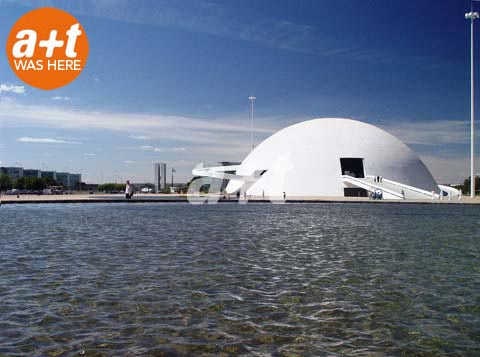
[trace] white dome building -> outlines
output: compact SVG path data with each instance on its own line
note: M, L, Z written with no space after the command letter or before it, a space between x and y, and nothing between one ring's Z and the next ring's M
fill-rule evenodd
M384 197L392 199L438 197L431 192L439 193L440 189L428 169L416 154L401 141L385 131L369 124L349 119L327 118L306 121L287 127L272 135L255 148L236 169L235 176L231 178L226 190L230 195L240 191L248 196L265 197L283 196L292 197L339 196L366 196L369 191L381 190ZM383 177L382 181L378 183L377 176Z

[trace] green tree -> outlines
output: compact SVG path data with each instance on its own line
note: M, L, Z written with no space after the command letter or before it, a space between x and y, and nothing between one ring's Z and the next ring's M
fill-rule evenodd
M10 176L6 174L0 174L0 190L7 190L12 188L12 180Z
M21 177L16 179L14 184L14 188L19 189L21 190L26 189L27 185L27 178L25 177Z
M465 194L470 194L470 189L471 179L469 176L468 178L464 180L464 183L462 191ZM478 194L480 190L480 177L476 175L475 180L475 186L476 194Z
M50 186L56 186L57 184L57 182L53 179L49 177L43 177L42 179L44 183L45 187Z
M125 184L111 183L107 183L100 185L98 188L99 191L104 191L108 192L117 191L121 191L125 190Z
M27 179L26 188L29 190L41 190L45 188L46 188L46 186L45 182L41 179L37 177L31 177Z

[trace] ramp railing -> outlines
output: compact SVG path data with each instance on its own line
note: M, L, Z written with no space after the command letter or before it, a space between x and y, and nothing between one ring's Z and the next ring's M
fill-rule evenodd
M415 187L395 181L387 179L382 177L382 181L383 181L389 184L400 188L401 189L411 191L421 195L425 197L426 198L435 199L439 199L439 194L435 193L432 194L432 192ZM365 177L374 179L375 176L371 175L368 175Z
M368 191L373 192L377 190L381 190L384 193L386 193L390 195L395 199L403 199L403 195L399 192L386 188L383 186L372 183L364 179L358 178L348 175L342 175L342 181L346 183L349 183L360 188L362 188Z

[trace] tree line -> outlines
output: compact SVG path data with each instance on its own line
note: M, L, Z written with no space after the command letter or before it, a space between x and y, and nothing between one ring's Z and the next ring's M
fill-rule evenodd
M37 190L41 190L49 186L56 185L56 181L51 179L47 177L43 178L33 177L20 177L15 180L11 178L8 174L0 174L0 190L5 191L13 188L18 189Z
M470 194L471 179L469 176L468 178L464 180L463 186L461 185L456 187L457 189L461 189L463 194ZM475 179L475 188L476 194L478 194L480 190L480 176L476 176Z
M116 191L124 191L125 189L125 184L111 183L104 183L106 184L99 185L98 188L99 191L111 192Z

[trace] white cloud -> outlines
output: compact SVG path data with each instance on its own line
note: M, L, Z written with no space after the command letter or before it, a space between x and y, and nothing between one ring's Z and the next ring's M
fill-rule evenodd
M116 131L130 132L135 131L140 135L147 135L147 133L139 133L143 131L149 131L148 136L160 138L185 138L189 141L208 142L207 135L222 135L229 132L237 133L250 133L247 117L239 119L231 118L224 120L218 120L214 119L208 120L189 117L157 114L142 114L89 111L71 110L58 107L46 106L26 105L5 101L0 101L1 120L3 125L14 124L16 128L20 125L17 119L22 119L23 123L33 124L45 127L72 129L104 129ZM277 129L267 126L273 122L272 118L267 118L262 121L262 126L257 125L253 130L257 133L271 133ZM196 138L189 137L192 132L197 133Z
M94 153L84 153L83 155L87 157L96 157L96 154Z
M420 155L421 159L427 166L438 183L443 184L456 184L463 183L464 179L470 176L470 159L467 157L462 157L458 155L432 156L434 155ZM477 168L477 173L480 164L480 160L477 158L475 167Z
M55 96L50 98L52 99L50 100L57 101L70 101L71 99L71 97L65 96L61 97L63 96Z
M402 121L394 121L381 124L386 130L399 138L407 144L418 145L434 145L463 144L469 143L469 121L465 120L444 120L422 121L410 121L404 120Z
M448 184L451 183L462 183L464 179L470 175L469 172L470 165L467 152L469 147L470 139L470 123L468 119L466 120L434 120L424 121L402 120L391 121L387 123L383 122L380 126L410 146L414 146L414 151L417 153L428 168L438 183ZM477 132L477 141L479 136ZM477 168L480 163L480 159Z
M129 138L136 140L150 140L151 138L149 136L145 135L130 135Z
M139 147L140 150L158 152L182 152L188 150L184 147L163 147L165 148L156 147L149 145L143 145Z
M63 140L62 139L48 138L40 138L26 137L22 137L17 139L17 142L26 143L30 143L51 144L80 144L79 142Z
M127 164L132 164L135 163L131 160L125 160L124 163Z
M159 152L173 152L188 151L202 159L208 160L207 156L218 157L220 152L223 160L241 160L249 151L249 145L250 129L248 116L243 115L223 119L213 118L209 120L190 117L153 114L120 113L71 110L66 108L51 106L37 106L0 100L0 126L15 128L29 128L33 127L73 130L105 130L128 133L128 135L141 136L147 136L152 140L167 140L175 146L169 148L147 145L141 150L149 150ZM286 125L284 119L276 117L263 117L254 129L256 143L262 139ZM190 146L196 150L189 150Z
M0 84L0 94L3 92L8 93L8 92L17 94L21 94L25 93L25 87L20 85L14 85L8 84L2 83L4 84Z
M185 152L184 158L201 161L242 160L249 151L249 138L250 130L247 117L240 116L222 119L214 118L207 120L190 117L155 114L117 113L73 110L52 106L32 106L0 99L0 127L29 128L33 127L74 130L105 130L125 133L131 137L147 137L151 140L168 140L168 144L162 143L162 147L154 145L142 145L122 148L155 153L164 153L166 158L176 152ZM469 120L439 120L431 121L393 120L375 124L382 127L408 144L413 145L416 152L421 156L439 182L457 182L466 177L468 165L465 153L448 156L442 150L450 147L453 152L458 151L458 145L469 145ZM286 126L307 119L302 118L264 117L256 123L255 140L257 144L269 135ZM26 137L18 141L57 144L78 143L59 139Z

